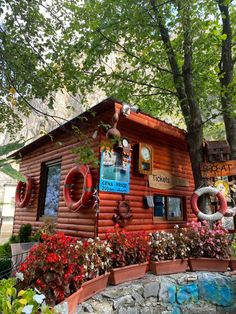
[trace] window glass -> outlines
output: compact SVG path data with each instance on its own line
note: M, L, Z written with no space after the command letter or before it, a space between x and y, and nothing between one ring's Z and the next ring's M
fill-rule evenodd
M183 218L183 197L166 196L158 195L154 195L154 218L162 218L162 220L182 220Z
M164 196L154 196L154 216L159 217L165 217L165 200Z
M177 197L168 197L168 217L172 219L175 218L179 218L183 216L182 213L182 205L181 198Z
M48 216L56 216L58 211L59 200L60 184L61 165L60 163L56 163L56 164L45 165L46 178L45 191L43 208L42 209L43 215Z

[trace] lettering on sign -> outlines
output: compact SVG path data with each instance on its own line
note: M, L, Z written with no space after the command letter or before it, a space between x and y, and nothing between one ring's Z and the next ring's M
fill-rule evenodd
M229 176L236 175L236 162L235 160L231 160L229 161L221 162L205 163L201 163L200 168L202 177L208 178L222 176Z
M152 174L148 176L149 180L149 186L153 188L160 189L170 189L176 186L188 186L188 182L186 179L174 176L169 172L164 170L156 170L158 169L154 170Z

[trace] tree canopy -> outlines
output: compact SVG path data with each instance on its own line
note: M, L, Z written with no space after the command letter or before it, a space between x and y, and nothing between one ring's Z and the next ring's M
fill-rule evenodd
M79 91L84 98L96 88L104 91L106 95L115 97L128 103L134 103L157 116L163 113L181 116L189 135L188 138L191 158L196 185L201 184L198 168L202 158L203 131L205 126L215 126L217 116L223 117L225 124L230 125L226 131L236 129L235 49L236 45L236 0L211 0L207 1L197 0L128 0L90 0L78 1L53 0L47 1L29 0L1 0L1 37L0 41L1 47L1 126L5 127L14 120L19 121L17 111L27 113L30 108L28 101L33 97L44 99L47 97L49 106L53 106L53 92L64 88L73 95ZM230 144L236 146L236 137Z

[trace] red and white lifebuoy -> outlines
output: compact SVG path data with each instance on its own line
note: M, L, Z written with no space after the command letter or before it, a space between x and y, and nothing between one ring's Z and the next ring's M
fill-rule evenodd
M212 187L204 187L197 190L192 194L191 201L191 207L193 211L200 220L205 220L212 221L219 220L223 217L227 210L227 203L226 199L222 193L217 189ZM219 201L219 209L216 213L212 214L206 214L202 213L198 207L197 203L199 198L199 197L204 194L212 194L216 196Z
M73 211L77 211L82 207L86 206L90 200L92 194L93 188L93 182L91 173L88 166L86 165L80 165L72 168L67 175L65 180L63 192L64 196L64 199L66 203L67 207ZM81 198L77 201L74 201L71 196L71 189L73 182L74 178L80 174L82 174L84 178L84 182L83 187Z
M33 184L33 180L30 176L26 176L26 182L20 181L18 183L16 189L15 199L16 205L17 207L22 208L27 206L30 200L32 194Z

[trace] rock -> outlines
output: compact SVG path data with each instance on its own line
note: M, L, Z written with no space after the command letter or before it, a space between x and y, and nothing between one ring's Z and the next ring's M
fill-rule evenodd
M179 304L183 304L190 301L193 302L197 302L199 298L198 287L199 286L195 283L191 283L193 284L189 284L183 285L179 287L176 295L177 301Z
M120 314L138 314L140 313L138 309L133 307L123 308L123 307L119 309L117 313Z
M163 282L162 281L160 285L159 296L159 301L173 303L177 302L176 301L176 285L172 283L173 282L167 280Z
M236 304L231 307L217 307L217 314L235 314L236 312Z
M231 306L234 304L235 292L235 287L234 287L232 282L228 277L221 275L217 273L199 273L199 278L198 282L199 288L199 294L201 298L202 299L213 304L221 306Z
M92 306L94 310L95 311L91 313L107 314L114 313L113 306L113 305L107 302L103 302L105 301L101 302L96 302L92 304Z
M193 282L197 281L198 278L196 274L187 274L177 279L177 283L181 285L186 283Z
M150 282L144 285L144 290L143 294L144 298L147 298L153 296L153 297L157 297L159 290L159 283L157 282Z
M200 314L198 313L205 314L216 314L216 306L208 304L202 303L198 303L200 304L192 304L182 305L180 306L182 314Z
M91 304L84 302L82 306L82 310L87 313L94 313L94 310Z
M133 290L131 295L134 300L139 304L142 305L144 302L145 301L141 294L137 293L139 292L134 291Z
M121 306L125 305L126 304L130 305L134 305L135 302L134 301L132 297L130 296L132 295L124 295L126 296L122 296L117 299L113 301L113 305L115 309L117 309Z

